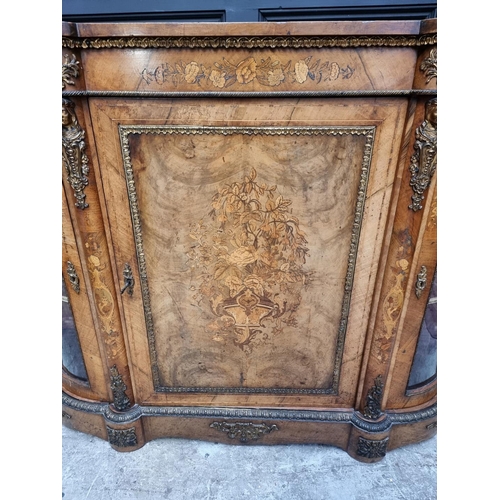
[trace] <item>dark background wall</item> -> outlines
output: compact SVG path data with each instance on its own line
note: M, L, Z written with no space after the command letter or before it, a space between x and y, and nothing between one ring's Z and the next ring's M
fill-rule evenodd
M285 0L136 0L62 0L63 21L93 22L148 21L177 22L250 22L295 21L359 20L416 20L437 17L437 2L426 0L416 1L410 0Z

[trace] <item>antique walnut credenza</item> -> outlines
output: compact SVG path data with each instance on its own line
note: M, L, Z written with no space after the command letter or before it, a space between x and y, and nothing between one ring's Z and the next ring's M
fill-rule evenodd
M62 54L63 296L63 421L66 426L106 439L116 451L133 451L156 437L176 437L245 444L317 443L338 446L359 461L376 462L392 449L429 438L436 433L436 287L437 45L436 19L421 21L364 22L63 24Z

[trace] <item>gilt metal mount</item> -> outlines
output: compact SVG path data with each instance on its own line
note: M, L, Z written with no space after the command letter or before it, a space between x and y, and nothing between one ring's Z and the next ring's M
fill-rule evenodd
M221 422L213 422L210 427L226 433L229 438L232 439L239 438L240 442L245 443L252 440L259 440L263 435L268 434L273 431L277 431L278 427L274 424L270 426L264 423L257 424L251 423L243 423L239 422L235 423Z
M374 384L367 393L366 402L363 412L364 417L374 420L378 419L382 415L381 406L382 394L384 385L383 383L382 376L378 375L374 380Z
M135 282L133 276L131 267L127 262L124 267L123 273L124 279L124 285L121 290L121 294L123 294L127 289L127 293L132 297Z
M65 167L68 181L74 192L76 200L75 206L83 210L89 206L85 201L86 196L84 190L89 182L87 176L89 173L89 160L85 152L86 145L85 140L85 132L79 125L75 111L73 102L64 98L62 100L62 157Z
M74 266L69 260L67 263L67 272L69 279L71 285L74 291L78 294L80 293L80 282Z
M422 203L424 199L424 193L427 189L436 170L437 166L437 97L427 102L425 108L425 119L416 131L416 140L414 145L415 153L411 156L410 165L411 178L409 183L413 190L412 202L408 207L415 212L423 208Z
M419 298L420 298L426 286L427 280L427 270L426 266L422 266L419 273L418 273L416 282L415 287L415 293L418 299Z

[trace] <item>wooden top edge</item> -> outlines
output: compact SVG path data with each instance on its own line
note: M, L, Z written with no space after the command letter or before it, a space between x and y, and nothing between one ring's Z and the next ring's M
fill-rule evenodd
M423 34L428 34L437 33L437 18L433 18L431 19L426 19L422 21L421 22L421 27L420 34L425 35Z
M142 23L75 23L63 22L63 36L84 38L89 37L184 37L236 36L240 37L249 36L383 36L406 35L418 35L423 33L422 26L425 21L425 33L433 33L431 20L421 21L335 21L252 23Z

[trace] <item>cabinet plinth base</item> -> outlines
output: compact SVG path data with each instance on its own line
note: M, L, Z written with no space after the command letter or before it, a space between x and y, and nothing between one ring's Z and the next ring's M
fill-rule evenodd
M107 440L115 451L128 452L141 448L146 442L159 438L184 438L229 444L253 445L296 444L324 444L338 447L344 450L353 458L362 462L370 463L380 461L387 452L398 447L419 442L431 438L436 432L437 405L434 401L427 408L406 412L389 412L375 422L363 420L359 413L351 409L343 409L319 411L314 410L262 409L194 407L136 406L125 412L116 412L109 403L81 401L63 392L63 424L68 427Z

